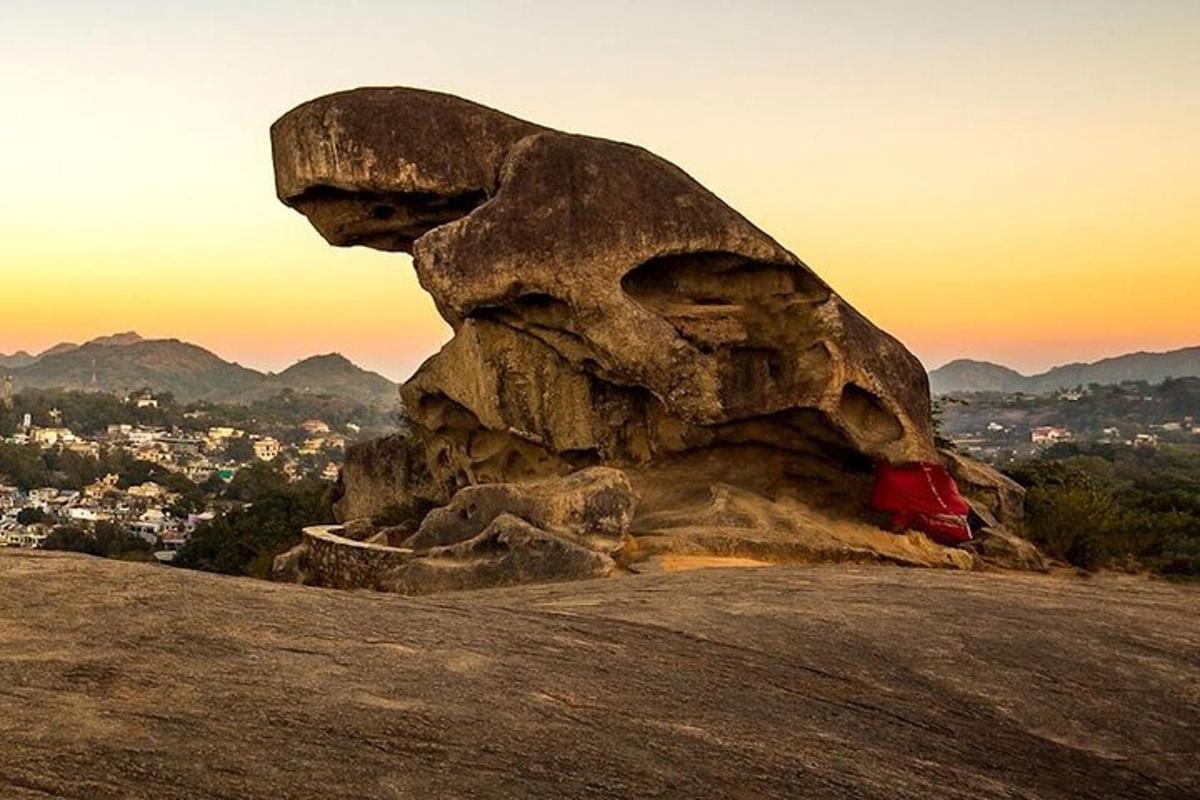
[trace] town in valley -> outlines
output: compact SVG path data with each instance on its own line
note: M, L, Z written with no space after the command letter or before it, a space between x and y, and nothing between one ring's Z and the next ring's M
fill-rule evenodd
M1200 377L1168 379L1160 383L1129 381L1111 385L1093 384L1041 394L1018 392L964 392L945 394L934 400L942 438L960 452L998 466L1041 455L1057 445L1098 446L1146 449L1165 447L1190 452L1200 452Z
M337 479L347 443L378 431L387 421L378 410L305 398L286 391L272 399L241 407L207 402L177 403L170 393L141 389L121 397L105 393L56 390L12 390L11 380L6 380L0 413L0 547L74 549L71 539L119 537L124 551L146 560L172 561L196 531L224 514L250 504L264 481L286 485L330 488Z

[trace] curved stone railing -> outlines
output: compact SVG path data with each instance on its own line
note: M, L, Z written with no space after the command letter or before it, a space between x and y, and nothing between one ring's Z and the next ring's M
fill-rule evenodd
M327 587L348 589L380 587L388 583L388 577L412 561L414 551L406 548L398 548L353 540L337 534L345 529L339 525L325 525L303 528L303 538L307 548L305 572L313 583Z

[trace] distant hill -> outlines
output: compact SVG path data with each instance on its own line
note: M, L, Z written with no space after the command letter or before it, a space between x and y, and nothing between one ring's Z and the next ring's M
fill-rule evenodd
M80 345L76 343L68 342L61 342L38 354L37 358L42 358L48 356L56 355L77 349Z
M308 394L327 395L378 407L394 405L397 395L397 385L380 375L361 369L339 354L331 354L307 358L278 374L265 373L230 362L199 346L173 339L148 340L131 332L96 338L82 345L61 344L35 357L22 352L4 358L0 366L13 376L15 388L56 388L92 390L123 394L145 387L171 393L182 402L201 400L240 403L271 397L286 389Z
M1111 384L1135 380L1157 383L1169 377L1200 377L1200 345L1162 353L1139 352L1104 359L1090 363L1076 363L1055 367L1045 372L1028 376L1004 366L988 362L965 359L955 360L929 373L933 394L994 391L1040 394L1092 383Z
M36 357L25 351L18 351L10 355L0 354L0 368L11 369L25 366L36 360Z
M274 382L301 393L339 395L345 395L365 400L370 397L372 404L394 404L397 396L397 385L379 374L362 369L340 354L332 353L305 358L273 377Z
M112 346L125 346L145 341L140 335L133 331L129 331L95 338L87 342L90 344L98 344Z
M62 354L78 349L81 345L71 342L61 342L33 356L25 351L18 351L10 355L0 354L0 368L13 369L26 366L44 357ZM94 338L86 344L98 344L114 346L122 346L143 341L142 337L134 332L130 331Z

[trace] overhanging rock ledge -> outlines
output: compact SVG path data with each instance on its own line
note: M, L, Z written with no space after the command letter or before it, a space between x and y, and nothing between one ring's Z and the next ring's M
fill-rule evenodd
M922 365L903 345L858 313L809 267L670 162L636 146L549 129L454 96L409 88L365 88L319 98L290 111L271 130L278 197L305 216L329 243L411 253L418 277L455 335L401 387L409 429L349 451L338 508L346 527L320 531L279 561L279 574L318 583L355 581L331 577L308 556L342 546L346 563L376 558L393 565L386 579L374 572L362 582L409 593L443 588L449 571L473 586L605 574L663 552L750 556L773 561L850 560L970 569L986 562L1039 567L1037 550L1009 532L1020 514L1019 490L987 467L946 455L950 469L966 478L986 518L975 551L942 548L919 534L895 535L867 508L874 462L936 462L928 380ZM572 528L558 516L538 518L531 508L557 494L585 504ZM604 514L578 500L590 493L625 509L603 538L582 532ZM428 513L460 518L432 542ZM492 516L478 521L483 496Z

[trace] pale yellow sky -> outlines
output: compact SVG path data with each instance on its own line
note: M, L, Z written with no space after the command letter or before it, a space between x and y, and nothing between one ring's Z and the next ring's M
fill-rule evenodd
M1200 157L1200 4L1180 2L944 3L653 3L455 3L174 3L8 2L0 10L0 180L1 353L123 330L187 339L250 365L277 369L306 354L336 350L394 377L404 377L448 335L403 256L328 248L302 218L274 201L267 130L273 119L310 96L360 85L412 85L454 92L546 125L636 142L679 164L803 258L858 308L909 345L931 367L959 355L997 360L1028 370L1135 349L1163 349L1200 343Z

